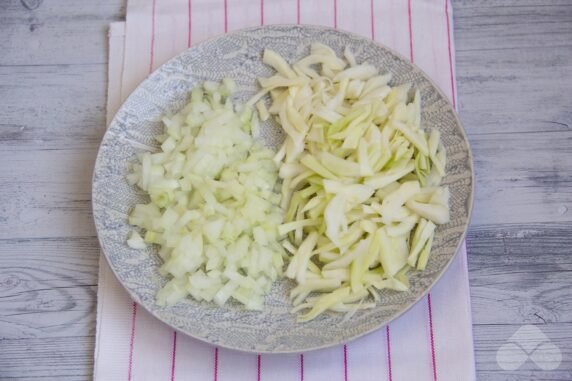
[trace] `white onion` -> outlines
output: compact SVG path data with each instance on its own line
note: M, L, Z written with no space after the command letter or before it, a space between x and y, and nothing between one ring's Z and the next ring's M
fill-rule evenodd
M149 244L158 244L160 257L165 261L159 271L170 279L157 294L157 303L162 306L175 304L189 295L196 300L213 301L222 306L231 298L245 305L247 309L262 310L264 296L270 289L271 285L282 273L284 250L280 243L277 228L283 218L283 211L279 208L280 196L275 190L278 173L276 164L272 160L274 152L261 146L254 138L258 132L258 118L249 107L242 107L239 113L229 97L237 89L234 81L225 78L221 84L209 82L193 90L190 103L177 114L164 118L164 133L157 138L161 144L159 152L143 152L127 177L130 183L135 184L150 196L151 203L136 205L129 218L130 224L139 227L144 233L144 240L137 231L132 231L127 242L132 249L143 249Z

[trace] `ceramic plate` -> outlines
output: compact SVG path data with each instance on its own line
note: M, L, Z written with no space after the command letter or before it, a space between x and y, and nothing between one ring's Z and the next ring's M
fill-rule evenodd
M266 26L236 32L198 44L167 62L146 79L131 95L119 110L104 137L98 154L93 180L93 209L99 240L111 268L134 300L159 319L177 330L193 337L219 346L253 352L300 352L330 346L351 340L380 328L402 314L423 297L441 276L453 259L466 231L472 206L473 182L472 158L464 131L451 105L443 94L421 70L393 51L360 36L328 28L311 26ZM426 271L412 273L410 290L406 292L384 291L376 308L358 311L351 319L344 321L343 314L326 313L307 323L296 323L287 294L293 283L287 280L277 281L265 301L265 309L261 312L244 311L237 303L221 308L211 303L193 301L189 298L173 307L161 308L154 303L156 291L167 281L157 272L161 261L152 247L145 251L130 249L125 243L130 228L127 222L128 213L136 203L149 202L144 195L125 181L128 165L142 149L156 145L152 137L161 131L161 116L176 112L183 107L192 88L207 80L219 81L227 76L235 79L241 90L235 97L244 101L257 91L256 77L269 76L274 72L260 61L264 47L274 49L291 63L307 55L312 42L320 42L332 47L339 55L347 45L353 50L358 62L366 61L377 66L381 72L392 72L392 85L410 82L421 91L422 99L422 126L439 129L447 152L447 175L442 183L449 186L451 194L451 222L438 227L431 256ZM276 126L266 125L263 129L262 137L266 145L276 147L284 137Z

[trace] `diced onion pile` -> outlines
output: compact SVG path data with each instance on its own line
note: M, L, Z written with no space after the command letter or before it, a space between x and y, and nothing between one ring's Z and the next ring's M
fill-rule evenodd
M350 51L346 49L343 60L330 48L321 44L312 44L310 55L290 66L276 51L264 51L263 61L278 72L272 77L259 79L262 90L250 103L255 103L263 120L268 116L276 118L288 137L274 159L280 166L279 175L283 182L280 206L285 209L285 221L277 230L290 238L283 243L292 255L285 275L298 283L291 291L295 312L304 311L297 320L307 322L327 310L347 312L349 318L356 310L375 306L369 296L378 301L377 290L388 289L404 291L409 287L407 273L412 268L423 270L427 264L437 225L449 222L448 188L439 186L445 173L446 155L437 130L425 131L421 128L420 93L412 90L410 84L390 87L391 74L379 74L377 68L367 63L358 64ZM260 98L270 92L272 101L268 109Z
M220 83L208 82L192 91L190 103L178 114L164 118L164 133L156 138L161 144L160 152L140 154L128 177L130 184L135 184L150 196L151 203L136 205L129 218L129 223L142 229L144 236L133 230L127 242L131 248L142 249L149 244L158 244L159 254L164 261L159 271L164 275L172 277L156 296L158 305L172 305L188 295L198 300L213 301L222 306L229 298L233 298L250 309L262 310L264 295L269 292L273 281L282 275L284 250L278 239L277 227L283 221L283 213L279 206L280 194L275 189L278 176L277 167L272 160L274 152L261 146L254 138L259 130L258 116L251 108L232 105L230 97L237 85L228 79Z

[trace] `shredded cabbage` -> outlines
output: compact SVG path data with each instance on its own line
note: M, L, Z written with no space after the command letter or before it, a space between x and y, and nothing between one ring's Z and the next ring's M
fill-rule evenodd
M360 63L348 48L340 58L329 46L316 43L311 45L309 55L291 65L276 52L265 50L262 61L274 68L278 74L268 78L258 78L262 89L249 103L254 104L266 93L270 94L272 102L268 108L262 103L257 104L259 111L277 120L286 134L286 139L273 161L280 165L279 176L282 180L281 205L285 212L284 223L278 227L279 238L289 238L282 243L291 256L285 275L298 283L291 293L295 313L306 311L297 317L299 321L309 321L327 310L346 312L348 318L359 309L372 308L380 297L375 290L386 289L405 291L409 288L407 273L413 269L424 270L428 264L437 224L449 222L448 189L439 185L445 173L446 153L437 130L426 132L421 126L421 94L409 84L390 87L391 74L380 74L378 68L366 62ZM371 294L373 302L365 301Z
M158 291L156 301L160 306L172 305L189 296L197 300L213 301L222 306L231 298L243 304L248 309L259 310L263 308L263 296L270 291L271 283L282 275L285 253L277 227L283 222L283 213L279 206L280 194L274 191L279 171L273 160L274 153L255 141L258 131L258 115L249 107L234 106L230 97L237 87L233 80L225 79L222 83L208 82L192 91L190 103L177 114L163 118L164 132L156 138L161 144L159 152L142 152L127 178L130 184L136 185L150 196L150 204L136 204L129 217L129 223L141 229L143 237L135 230L130 233L127 243L133 249L145 249L148 244L156 244L163 262L159 272L170 280ZM287 76L297 78L279 56L268 54L266 61ZM257 107L264 120L266 108L261 102Z

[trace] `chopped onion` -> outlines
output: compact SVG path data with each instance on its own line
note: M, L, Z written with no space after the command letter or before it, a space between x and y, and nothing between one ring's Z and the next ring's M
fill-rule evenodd
M160 248L159 253L164 262L160 269L161 274L171 279L158 291L156 302L161 306L172 305L189 296L197 300L213 301L222 307L231 297L249 309L259 310L263 308L263 296L270 291L271 283L282 275L284 251L278 230L283 218L283 213L279 206L280 194L274 191L279 171L273 160L274 153L256 142L255 137L258 133L258 116L251 108L247 107L238 112L229 98L236 89L234 81L225 78L222 83L208 82L192 91L190 102L180 113L163 118L165 132L156 139L161 142L160 153L142 152L128 177L129 184L135 184L150 196L150 203L135 205L128 222L144 230L144 239L135 231L131 232L126 244L135 249L144 249L149 244L156 244ZM278 57L269 55L267 61L291 77L293 73ZM266 109L259 105L263 113Z

